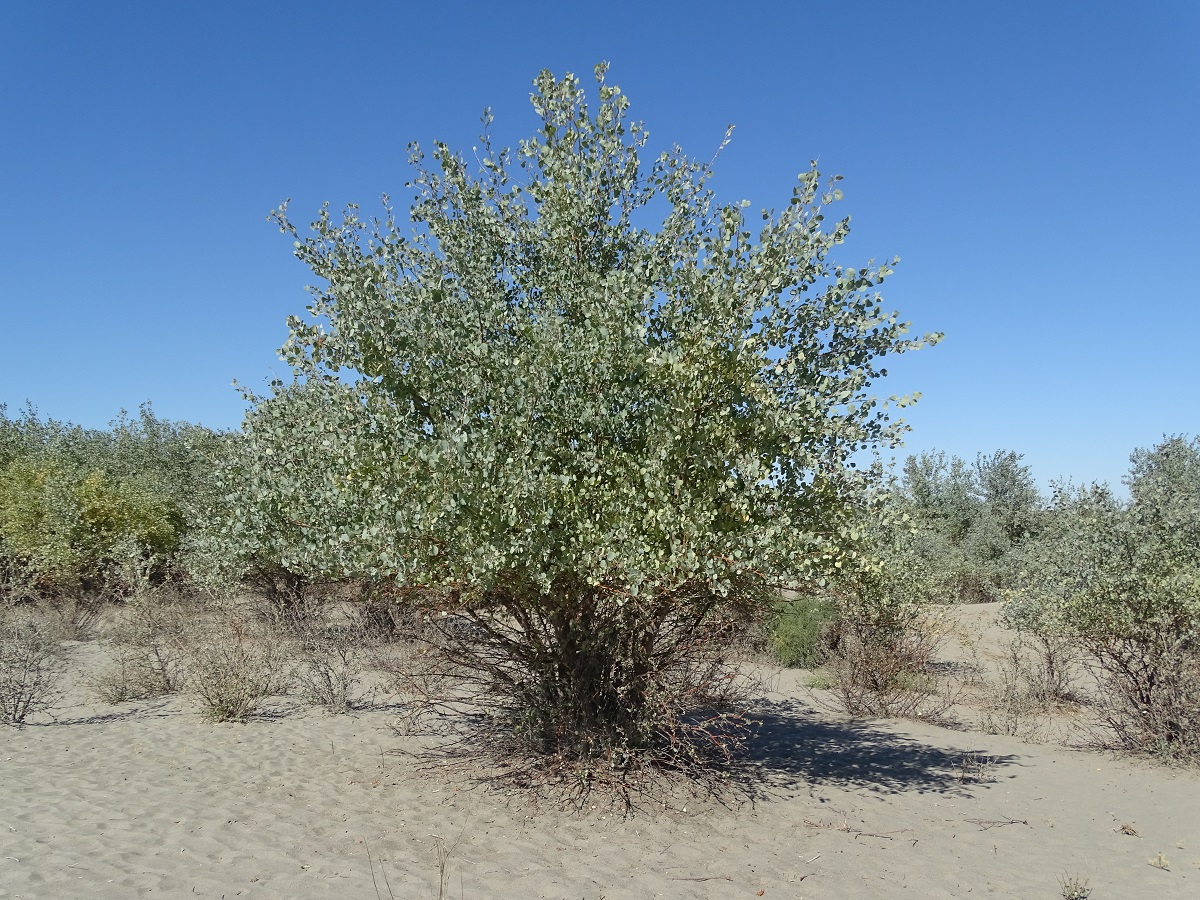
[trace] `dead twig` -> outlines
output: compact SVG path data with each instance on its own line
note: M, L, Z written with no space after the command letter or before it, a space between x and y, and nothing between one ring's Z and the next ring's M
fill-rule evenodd
M858 831L855 832L855 839L863 836L880 838L892 840L893 839L892 835L911 831L913 829L905 828L888 832L878 833Z
M965 820L972 824L978 825L980 829L985 831L991 828L1010 825L1021 824L1031 827L1027 820L1019 820L1011 818L1010 819L994 820L971 819Z

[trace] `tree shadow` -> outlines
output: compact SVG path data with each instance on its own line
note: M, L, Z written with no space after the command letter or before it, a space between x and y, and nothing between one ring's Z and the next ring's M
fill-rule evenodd
M123 721L148 717L161 717L166 715L174 695L162 695L164 696L125 702L101 712L90 712L82 715L66 716L50 716L51 721L35 723L46 727L81 725L92 725Z
M822 717L796 701L764 702L755 715L760 723L756 736L747 749L746 764L760 776L770 792L794 788L801 784L821 784L868 787L882 793L916 792L963 793L978 779L971 774L983 758L990 772L1018 763L1017 756L992 754L978 747L942 748L896 734L870 721Z

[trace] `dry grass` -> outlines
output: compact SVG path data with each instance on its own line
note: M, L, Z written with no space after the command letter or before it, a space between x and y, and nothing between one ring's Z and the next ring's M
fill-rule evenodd
M995 780L995 761L991 756L979 751L970 751L963 754L959 763L959 780L963 783L988 783Z

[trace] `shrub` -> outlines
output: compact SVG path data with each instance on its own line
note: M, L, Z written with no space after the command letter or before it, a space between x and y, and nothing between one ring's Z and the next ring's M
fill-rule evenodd
M981 729L987 733L1020 736L1030 740L1038 740L1042 738L1041 717L1058 704L1077 701L1077 695L1073 682L1073 672L1078 661L1077 651L1068 640L1047 636L1035 636L1032 648L1027 634L1019 633L1008 645L1004 657L1000 660L996 677L982 681L982 686L987 689L982 701Z
M136 421L123 414L104 432L38 418L33 408L14 421L0 405L0 560L6 572L16 573L34 586L36 594L58 596L83 594L128 596L179 570L181 548L196 506L212 501L212 459L225 437L198 426L160 421L146 405Z
M47 623L30 610L0 606L0 724L23 726L29 716L52 709L59 698L58 683L63 667L63 653L60 643Z
M49 590L71 593L101 585L118 583L131 565L136 569L138 558L168 554L176 545L177 535L170 503L141 478L115 478L102 470L84 471L73 469L58 460L22 456L0 472L0 541L7 552Z
M334 713L343 713L352 708L366 658L370 650L380 643L381 636L378 626L358 610L344 610L331 622L328 615L310 614L294 619L291 631L296 653L294 679L295 688L301 697Z
M874 593L878 587L860 583L843 596L843 606L838 620L836 642L826 661L835 698L849 714L859 716L937 718L950 704L950 700L939 692L932 673L932 664L942 637L940 628L918 604L879 602Z
M39 596L37 580L29 570L11 555L5 552L2 542L0 542L0 605L9 606L17 606L35 601Z
M259 710L265 698L286 692L290 680L289 661L290 650L280 635L233 612L197 629L189 638L186 659L189 688L200 702L203 716L213 722L243 721Z
M813 669L823 664L827 659L830 649L833 627L838 617L837 605L826 597L803 594L778 604L770 624L770 642L776 657L783 666Z
M181 691L185 685L184 655L188 640L183 612L174 604L150 592L137 598L127 605L111 630L111 664L95 678L94 687L98 696L105 702L116 703L137 699L143 699Z
M825 664L837 702L852 715L936 718L950 705L950 699L939 691L931 667L945 631L940 620L930 609L939 587L937 567L917 553L920 538L893 506L883 505L863 527L865 552L827 583L837 611Z
M106 604L103 598L92 595L70 594L60 594L48 597L40 593L33 603L58 640L63 641L82 641L91 639L95 636L103 616Z
M644 165L647 132L627 116L628 102L598 66L595 112L576 78L539 74L532 97L539 130L510 153L482 135L478 168L439 142L430 164L415 145L411 236L385 203L382 219L367 222L352 204L338 223L326 207L303 238L281 207L275 217L317 279L307 321L292 317L284 355L297 377L251 399L242 442L223 472L229 501L214 519L213 532L243 565L270 563L309 577L389 579L419 595L445 633L435 643L447 666L482 692L480 718L531 755L592 769L630 760L687 767L690 753L727 752L736 741L712 705L728 681L720 645L741 607L762 610L775 586L806 583L850 552L840 530L879 472L854 468L855 453L895 442L901 430L869 390L884 357L937 339L913 340L875 292L891 268L837 266L828 256L848 236L848 220L825 222L825 210L841 193L812 167L781 211L764 215L754 240L740 205L716 206L708 186L712 169L673 148Z
M1132 499L1123 505L1104 487L1058 491L1047 535L1031 555L1024 585L1005 609L1006 620L1016 628L1053 640L1065 640L1079 649L1101 685L1096 707L1119 746L1174 757L1193 757L1200 753L1200 481L1200 440L1173 436L1149 451L1135 451L1127 481Z

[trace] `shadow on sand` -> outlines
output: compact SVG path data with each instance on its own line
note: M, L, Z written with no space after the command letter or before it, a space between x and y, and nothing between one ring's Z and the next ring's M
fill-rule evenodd
M160 697L124 702L114 708L107 708L103 711L96 711L70 716L50 716L50 721L31 723L46 727L81 725L96 725L150 717L160 718L172 713L171 702L173 695L165 695ZM94 705L90 704L82 708L94 710Z
M880 792L962 792L973 782L1001 777L1000 769L1017 763L1014 755L995 755L975 747L947 748L933 746L893 732L877 722L825 717L796 701L763 703L756 714L761 724L748 749L746 763L760 775L771 793L795 788L802 784L824 784L867 787ZM987 778L979 778L981 768L986 770Z

